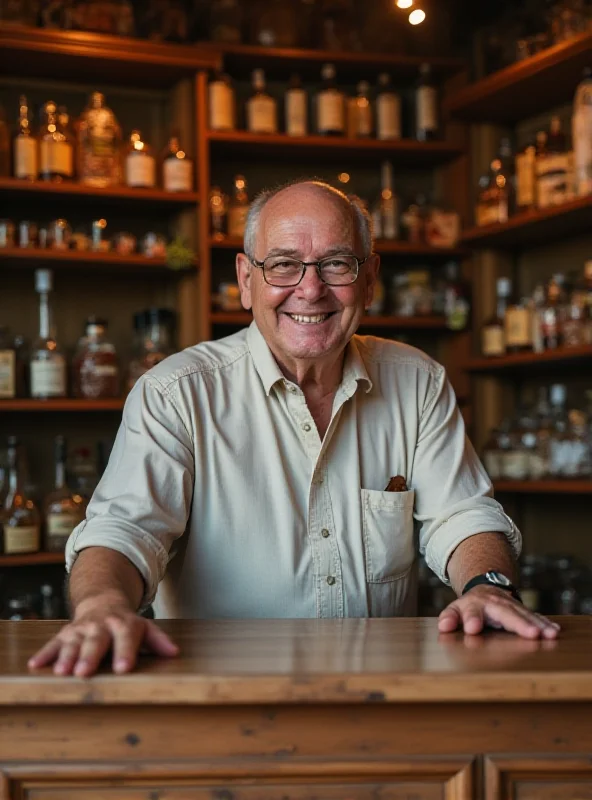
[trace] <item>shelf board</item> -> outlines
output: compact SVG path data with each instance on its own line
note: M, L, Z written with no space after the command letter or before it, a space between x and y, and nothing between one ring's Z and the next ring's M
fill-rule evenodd
M529 369L569 368L579 363L592 360L592 345L585 345L580 347L568 348L560 348L539 353L526 352L491 358L478 358L472 359L466 363L465 368L467 372L482 373Z
M417 317L371 316L363 317L360 328L380 328L424 330L447 330L445 317L435 316ZM245 311L241 312L211 312L210 317L211 324L222 325L249 325L253 319L251 313Z
M56 564L65 564L65 557L64 553L42 552L31 554L0 555L0 567L11 567Z
M51 264L52 268L92 268L122 272L166 273L173 276L187 274L191 269L175 270L168 267L164 258L152 258L135 254L126 256L117 254L113 252L104 252L26 248L5 248L0 250L0 267L20 268L35 267L41 264Z
M527 494L592 494L592 480L550 480L517 481L505 480L495 481L493 485L496 492Z
M100 189L73 182L26 181L13 178L0 177L0 196L13 199L23 198L29 202L33 199L39 199L46 203L48 196L77 202L104 203L116 205L124 204L132 207L136 205L174 208L195 205L199 202L199 195L195 192L185 192L173 193L158 189L134 189L123 186Z
M17 398L8 400L0 399L0 414L6 412L96 412L115 411L120 413L123 409L125 400L121 398L93 400L74 398L61 398L42 400L27 398Z
M583 71L592 62L592 33L588 32L545 50L537 55L516 63L462 89L444 100L444 112L460 119L477 122L513 123L519 120L528 118L555 106L572 100Z
M0 73L20 77L43 77L47 79L73 80L107 83L135 87L168 88L184 77L189 77L203 69L214 69L222 65L221 55L216 49L187 45L150 42L140 39L74 31L47 30L22 26L12 26L5 23L0 25Z
M373 139L350 139L343 137L311 135L304 137L289 136L285 134L256 134L246 131L223 132L219 131L208 131L208 137L211 145L218 153L231 153L244 158L245 153L264 156L269 160L291 158L310 159L316 157L325 161L380 161L387 158L401 167L433 167L444 164L464 154L464 148L442 141L419 142L412 139L385 141Z
M538 246L570 235L588 232L592 223L592 194L551 208L525 211L515 215L506 222L472 228L464 232L461 238L462 243L469 247L484 249L512 249L529 246Z
M339 79L352 79L359 80L363 78L375 79L380 72L388 72L395 81L400 78L416 78L422 63L429 62L434 76L439 80L453 75L467 67L464 59L454 58L425 57L372 53L360 53L294 48L273 48L249 45L218 45L204 42L201 47L222 53L225 70L231 74L243 76L255 68L263 68L270 79L286 79L295 71L306 80L319 79L321 67L325 63L330 62L335 64Z

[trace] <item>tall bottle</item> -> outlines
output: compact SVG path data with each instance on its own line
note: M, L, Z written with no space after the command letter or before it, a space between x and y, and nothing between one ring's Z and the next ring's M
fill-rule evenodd
M537 199L539 208L545 208L561 204L571 198L573 191L570 182L570 156L567 151L565 137L561 127L561 121L559 117L552 117L549 132L546 138L546 145L544 150L538 153L536 166L537 176Z
M381 169L381 192L378 206L380 215L380 224L381 238L392 240L398 239L400 234L399 217L399 203L398 198L393 189L393 170L391 162L383 162Z
M545 304L542 310L542 325L543 345L544 349L555 349L559 347L563 344L563 324L565 317L565 305L566 301L565 294L563 287L564 281L564 276L560 274L556 274L552 278L547 288L547 295Z
M84 518L86 505L82 496L69 488L66 478L67 445L64 436L57 436L55 440L54 462L55 466L55 478L53 491L46 496L44 505L46 525L46 550L50 552L63 552L68 538L74 529Z
M499 278L496 285L497 293L497 302L496 311L493 316L486 320L483 324L481 331L481 346L482 354L487 357L495 357L504 355L506 351L505 328L505 319L509 300L511 293L511 281L507 278Z
M38 141L31 128L29 107L26 96L21 95L19 102L19 114L17 122L17 130L13 144L14 177L27 180L36 180L38 176Z
M294 73L291 77L289 86L285 94L285 129L287 134L291 136L306 136L308 131L307 116L307 109L308 97L307 92L303 89L299 76Z
M162 181L164 190L170 192L189 192L193 190L193 180L194 168L193 161L187 155L186 151L182 147L178 135L173 135L169 139L162 161Z
M98 92L93 92L90 98L89 103L80 120L79 133L79 177L83 184L99 188L104 188L121 184L122 177L121 156L122 135L120 126L113 112L105 103L104 95Z
M373 116L372 107L370 99L370 84L366 81L360 81L357 85L357 94L355 100L355 137L366 138L371 137L373 132Z
M246 106L247 114L247 124L248 130L254 133L265 133L272 134L277 133L278 126L277 121L277 104L275 99L266 92L265 72L261 69L255 69L252 73L252 79L253 93L247 102Z
M30 391L33 398L45 399L55 397L65 397L67 392L67 377L66 360L58 344L50 300L50 295L53 289L53 274L51 270L42 269L35 271L35 288L39 295L39 334L31 350L30 363Z
M416 102L416 138L420 141L426 141L436 139L438 134L438 113L437 104L438 102L437 91L431 80L431 66L427 63L423 63L420 68L420 75L415 94Z
M584 71L583 78L577 88L574 100L572 123L572 140L574 153L575 187L576 195L581 196L592 193L592 69L588 67Z
M232 131L236 129L236 105L234 88L231 79L228 75L221 72L217 72L208 87L209 107L209 126L211 130L228 131Z
M41 114L42 120L39 131L39 172L42 179L50 181L61 182L74 179L74 143L67 131L62 129L59 119L58 110L55 102L49 101L44 104Z
M246 189L246 181L243 175L236 175L234 182L234 193L228 207L228 233L229 237L243 239L249 208L249 201Z
M333 64L324 64L321 72L323 84L316 97L317 127L318 133L324 135L345 135L345 102L343 93L338 89L335 82L336 72Z
M3 525L3 552L8 555L39 552L41 543L41 538L40 534L41 524L40 514L34 502L27 494L23 486L19 458L19 440L15 437L8 437L8 458L9 478L8 493L5 499L2 517Z
M391 89L389 73L381 73L378 78L379 89L376 101L376 131L378 140L395 140L400 139L402 135L401 124L401 99L399 95Z
M154 188L156 184L156 162L149 146L142 137L140 131L133 130L130 137L125 158L125 181L126 185L132 188Z
M533 334L531 309L527 302L516 294L514 298L509 301L506 311L504 332L506 351L512 353L530 351L533 349L533 342L532 338Z
M517 210L527 210L533 208L536 204L536 147L534 142L529 142L515 157L515 172L516 182L515 203Z

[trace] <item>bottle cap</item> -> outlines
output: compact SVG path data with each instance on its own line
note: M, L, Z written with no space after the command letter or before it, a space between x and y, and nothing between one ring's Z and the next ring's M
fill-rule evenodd
M51 292L53 289L53 271L46 269L39 269L35 271L35 288L36 292L41 293Z

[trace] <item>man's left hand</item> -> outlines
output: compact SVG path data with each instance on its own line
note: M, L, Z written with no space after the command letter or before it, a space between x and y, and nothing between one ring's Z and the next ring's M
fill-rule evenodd
M532 639L542 638L547 639L556 639L561 626L541 615L529 611L508 592L491 586L479 585L451 603L439 616L438 630L442 633L447 633L462 629L466 634L479 635L487 626L512 632L523 638Z

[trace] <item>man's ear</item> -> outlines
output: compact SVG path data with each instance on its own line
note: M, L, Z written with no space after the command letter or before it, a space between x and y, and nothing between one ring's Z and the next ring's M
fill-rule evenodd
M365 263L364 267L366 275L365 300L365 308L368 309L372 303L376 282L378 278L380 266L380 256L377 254L372 254Z
M253 267L247 255L243 253L239 253L236 258L236 266L237 280L239 285L241 297L241 302L244 308L248 310L252 308L251 288L251 280Z

